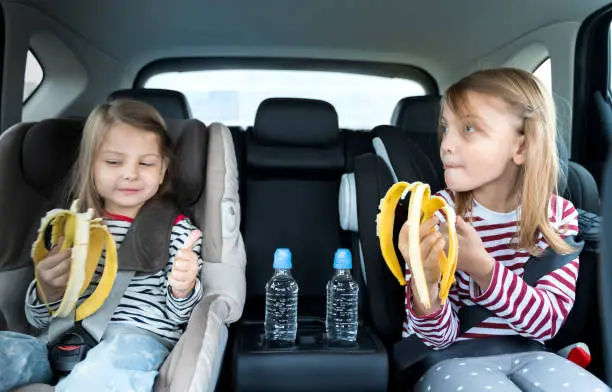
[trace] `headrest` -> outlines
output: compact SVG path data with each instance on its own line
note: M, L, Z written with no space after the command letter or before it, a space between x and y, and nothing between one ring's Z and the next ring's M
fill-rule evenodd
M198 120L194 119L188 120L168 120L167 123L168 132L175 145L175 157L174 166L175 184L176 195L181 206L192 206L200 197L204 189L207 158L209 133L205 125Z
M324 172L345 172L345 161L343 144L337 143L329 147L289 147L264 145L251 142L254 138L250 135L247 135L247 165L251 168L263 170L282 171L289 170L293 172L311 172L321 176Z
M307 147L312 146L320 146L333 144L339 137L338 116L333 106L329 103L321 100L289 98L272 98L264 101L260 104L256 116L253 133L258 140L264 144L286 145Z
M83 120L49 119L35 124L28 130L22 145L22 165L25 181L40 193L48 195L56 185L68 179L72 165L76 162L83 126ZM168 132L175 146L175 189L181 202L191 206L201 196L204 187L208 140L208 133L204 124L196 119L188 120L168 120Z
M395 126L381 125L374 128L372 132L375 136L372 141L373 148L376 153L386 164L394 181L409 181L407 182L422 181L428 183L434 192L441 189L443 185L440 176L442 173L442 169L437 170L433 163L437 159L439 162L439 155L435 156L428 156L419 143L414 140L414 135L402 131Z
M559 172L558 179L557 190L560 195L564 194L568 185L569 153L566 144L560 134L557 138L557 147L559 162Z
M79 146L84 123L80 120L58 119L51 119L38 122L31 127L25 136L22 147L22 168L26 182L40 193L48 195L57 185L67 179L72 166L77 159Z
M391 124L401 129L406 132L417 133L437 133L440 111L440 107L441 97L437 95L420 96L408 97L401 99L396 106L392 115Z
M119 99L130 99L144 102L152 106L166 119L172 118L177 119L187 119L191 118L191 111L186 97L180 92L172 90L160 89L136 88L134 89L127 89L115 91L108 97L108 101Z

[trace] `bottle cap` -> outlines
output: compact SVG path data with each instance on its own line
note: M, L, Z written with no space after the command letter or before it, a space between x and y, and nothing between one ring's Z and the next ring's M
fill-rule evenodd
M286 248L278 248L275 252L274 256L273 269L292 269L292 255L290 250Z

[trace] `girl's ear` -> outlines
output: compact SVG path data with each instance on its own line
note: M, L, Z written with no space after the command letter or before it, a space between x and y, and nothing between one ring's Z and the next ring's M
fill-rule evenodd
M166 159L163 159L161 167L161 172L159 185L160 185L164 182L165 176L167 172L168 164Z
M517 165L519 165L519 166L524 164L526 159L526 145L525 141L526 139L524 134L518 136L516 140L515 151L512 157L512 161Z

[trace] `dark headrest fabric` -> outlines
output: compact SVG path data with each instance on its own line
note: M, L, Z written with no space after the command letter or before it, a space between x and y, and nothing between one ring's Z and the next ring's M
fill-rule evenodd
M56 185L65 181L78 157L78 151L83 129L83 120L48 119L35 124L29 129L24 139L22 150L22 166L26 183L42 194L48 194ZM204 124L197 120L168 120L168 131L175 146L175 160L174 164L175 188L177 195L182 203L189 205L194 204L202 194L205 180L204 175L206 165L208 138L208 133Z
M563 194L566 191L568 184L567 178L568 180L569 153L566 144L561 135L557 135L557 147L559 162L559 171L558 182L557 186L559 194Z
M108 101L119 99L130 99L144 102L152 106L166 119L186 119L191 118L191 111L186 97L180 92L172 90L160 89L137 88L135 89L127 89L115 91L108 97Z
M427 95L425 96L406 97L399 101L394 110L392 117L391 124L407 132L418 133L437 133L440 111L440 107L441 97L437 95Z
M77 158L84 123L80 120L48 119L35 124L29 129L24 139L22 147L22 167L24 175L24 180L40 193L46 194L55 186L67 178L73 165Z
M202 194L204 190L209 134L204 124L195 118L190 120L182 120L168 121L168 131L175 144L175 150L174 173L176 195L181 205L188 206L195 204Z
M260 104L256 116L253 132L255 136L261 143L274 145L311 146L321 146L333 144L339 137L338 115L335 109L330 103L320 100L289 98L272 98L264 101Z
M279 148L279 147L254 144L248 146L247 159L247 163L250 168L258 169L271 170L311 171L320 173L322 171L343 171L345 166L344 155L342 145L338 144L327 148L310 148L306 147L292 148Z

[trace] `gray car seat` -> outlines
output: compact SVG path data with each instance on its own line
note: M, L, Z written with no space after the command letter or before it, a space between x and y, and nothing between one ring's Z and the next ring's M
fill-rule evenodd
M216 123L208 127L196 120L167 119L169 133L176 146L177 179L175 187L182 210L202 230L204 239L202 250L203 259L202 282L205 289L204 297L194 310L183 335L161 368L154 391L203 391L214 390L220 369L227 340L227 326L241 317L244 304L246 286L244 273L246 262L244 246L240 232L240 210L236 161L231 134L224 125ZM59 206L67 207L67 183L69 170L76 157L83 124L81 120L50 119L36 123L24 123L15 125L0 136L0 159L5 163L0 169L0 211L8 218L0 222L1 243L3 251L0 255L0 310L7 322L7 330L33 333L23 314L25 291L33 276L29 251L41 218L48 209ZM45 391L49 386L33 385L21 389ZM171 94L168 99L176 103L176 94ZM133 98L148 101L141 95Z

